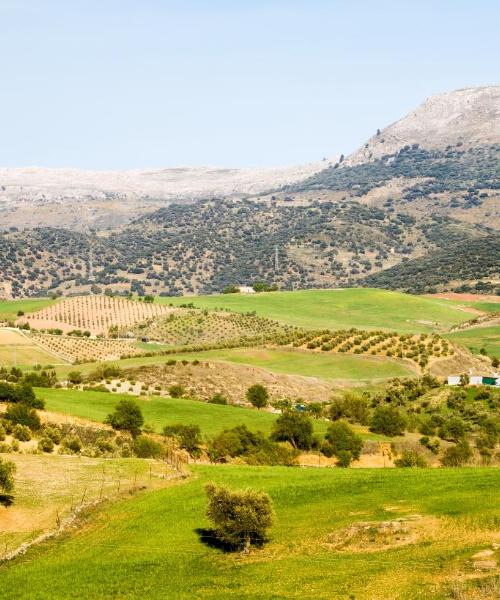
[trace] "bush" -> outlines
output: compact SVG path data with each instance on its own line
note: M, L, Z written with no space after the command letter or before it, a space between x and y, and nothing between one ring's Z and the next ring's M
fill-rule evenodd
M185 390L183 386L179 384L174 384L168 388L168 392L171 397L174 398L180 398L185 394Z
M48 437L44 437L39 440L38 445L38 449L42 451L43 452L50 453L52 452L54 448L54 444L53 440Z
M352 461L353 457L350 451L347 451L343 450L338 452L337 457L337 466L343 468L348 468L350 465Z
M16 469L15 463L8 461L3 461L0 456L0 490L8 494L12 492L14 488L14 480L13 475Z
M406 421L402 414L395 408L387 406L382 406L375 409L370 425L370 431L392 437L402 435L404 431Z
M452 467L459 467L465 465L469 461L472 456L472 451L469 444L466 440L463 440L457 444L446 449L441 460L443 466Z
M40 419L35 409L31 408L24 404L10 404L7 409L4 416L6 420L10 421L14 425L21 424L19 425L24 425L34 431L38 431L40 429L41 425Z
M395 460L395 467L414 467L423 468L428 467L428 463L424 456L415 450L405 450L400 457Z
M294 448L302 450L310 450L314 442L313 431L313 425L311 419L306 414L293 411L288 411L279 416L273 425L271 439L275 441L288 441Z
M269 395L267 389L263 385L259 384L254 384L247 389L246 396L247 400L255 407L259 409L264 407L268 405Z
M452 417L443 423L440 427L438 431L439 437L443 439L457 442L465 436L466 432L466 427L465 423L461 418L457 417Z
M77 385L77 384L81 384L83 381L83 377L81 372L79 371L70 371L68 375L68 379L70 383Z
M363 445L362 440L346 422L340 421L330 425L325 436L325 441L322 446L322 452L328 456L335 456L341 460L343 466L349 466L352 459L356 460L359 458Z
M227 399L220 393L215 393L208 401L208 403L223 405L227 405L228 403Z
M347 392L343 397L334 399L329 410L329 418L333 421L344 418L353 423L359 423L365 426L369 421L369 408L367 398L361 397Z
M59 444L61 441L62 436L60 431L58 428L49 426L44 429L44 437L48 438L49 439L55 444Z
M31 440L31 432L30 428L25 425L17 424L13 429L13 430L12 434L14 438L20 441L27 441Z
M133 437L139 436L144 419L139 405L133 400L123 399L117 405L114 412L109 415L104 422L111 425L115 429L129 431Z
M144 435L139 435L134 441L133 449L137 457L142 458L157 458L163 455L163 449L162 445L149 437Z
M6 437L6 431L3 425L1 423L0 426L0 441L4 441Z
M79 453L82 447L82 443L80 439L77 435L71 435L64 438L63 443L63 447L72 453Z
M186 450L192 457L198 457L201 455L201 451L199 447L201 443L201 434L200 427L197 425L174 424L169 426L164 426L163 434L168 437L175 437L177 440L181 448Z
M215 529L215 535L225 544L234 549L249 548L251 544L265 542L267 529L272 525L274 514L271 499L267 493L249 490L239 491L233 491L224 486L220 486L210 483L205 488L209 500L206 515L213 522Z

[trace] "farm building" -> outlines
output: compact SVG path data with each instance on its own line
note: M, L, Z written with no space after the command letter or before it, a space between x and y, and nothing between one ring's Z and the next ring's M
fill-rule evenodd
M243 286L238 286L238 290L240 293L247 294L255 294L255 290L251 286L241 285Z
M469 385L486 385L500 387L500 376L495 375L491 376L472 376L472 374L469 378ZM447 381L448 385L460 385L460 376L454 376L448 376Z

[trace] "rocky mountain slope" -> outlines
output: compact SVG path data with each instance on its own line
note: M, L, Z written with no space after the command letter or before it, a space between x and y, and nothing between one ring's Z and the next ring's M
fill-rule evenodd
M52 226L56 225L78 230L88 227L102 229L128 222L173 202L192 202L201 198L253 195L281 186L298 182L324 169L331 161L324 160L302 166L264 169L238 169L207 167L192 168L184 167L152 170L112 171L88 171L75 169L21 168L0 168L0 228L5 229L12 226L26 227Z
M80 228L43 227L0 234L0 295L13 296L84 292L109 287L117 291L171 295L176 294L220 291L228 285L263 281L285 288L367 285L421 292L455 290L497 293L500 289L500 87L461 90L430 99L412 114L382 131L353 155L308 174L305 170L290 183L277 181L273 191L255 193L248 178L247 194L232 194L230 185L225 193L189 203L174 203L160 208L148 199L141 200L148 207L133 222L90 234ZM188 193L188 177L179 177L177 184ZM255 183L260 190L271 183L268 179ZM200 193L205 180L192 190ZM92 210L82 199L87 211Z

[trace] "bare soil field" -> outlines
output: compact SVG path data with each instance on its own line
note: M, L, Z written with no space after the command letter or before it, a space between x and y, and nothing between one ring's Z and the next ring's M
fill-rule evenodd
M495 295L471 294L465 293L444 292L426 296L433 298L440 298L468 302L476 302L480 301L491 302L495 302L499 303L499 311L500 309L500 297Z

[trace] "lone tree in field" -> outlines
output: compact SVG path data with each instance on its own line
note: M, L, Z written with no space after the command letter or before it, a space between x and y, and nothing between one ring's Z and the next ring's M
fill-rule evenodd
M272 524L274 517L274 512L271 499L267 493L249 490L231 490L224 486L218 486L213 483L208 483L205 489L209 500L206 516L213 522L217 538L231 548L248 550L251 544L263 543L266 539L266 531Z
M0 457L0 491L6 494L10 494L14 488L14 482L13 475L16 469L15 463L8 461L4 462Z
M246 395L247 400L255 407L259 409L265 407L268 403L269 395L267 389L263 385L259 384L254 384L248 388Z
M129 431L133 437L137 437L141 433L141 428L144 422L143 416L140 408L134 400L124 399L117 404L114 412L112 413L106 418L105 423L110 424L114 429Z

